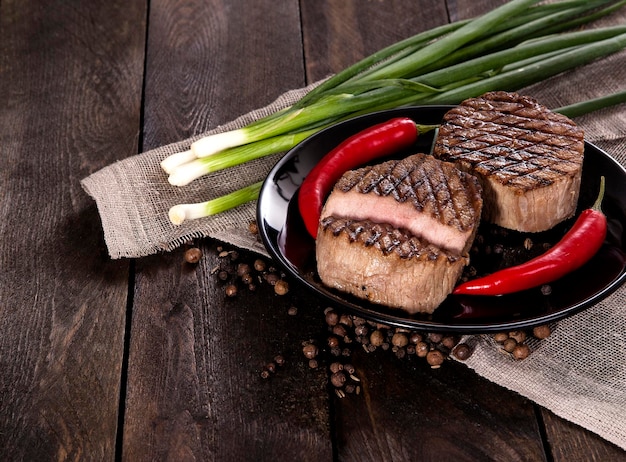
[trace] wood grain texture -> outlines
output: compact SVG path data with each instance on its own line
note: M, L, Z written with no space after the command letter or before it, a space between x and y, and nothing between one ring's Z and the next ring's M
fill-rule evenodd
M145 3L106 0L89 2L2 1L0 7L0 151L2 159L0 205L0 369L0 460L60 460L86 458L110 460L114 457L126 311L128 263L111 261L106 254L96 207L80 187L79 180L93 171L120 158L136 153L140 113Z
M337 72L378 50L417 33L448 22L445 2L434 0L425 0L417 2L369 0L363 1L343 1L324 0L312 2L304 1L302 7L303 46L305 51L307 80L310 83Z
M123 453L124 460L328 460L332 452L324 371L311 375L299 360L300 336L319 327L311 320L319 308L306 303L297 318L287 317L287 301L274 295L270 286L251 295L244 290L234 299L225 299L223 286L210 271L220 263L213 243L202 243L205 257L195 269L182 264L181 252L138 261L133 311L133 333L130 353ZM298 2L283 2L280 9L271 1L258 2L251 9L246 1L196 3L169 1L151 2L150 30L146 77L144 149L197 133L234 118L251 109L267 104L282 92L304 84ZM269 382L259 377L263 366L278 353L285 355L288 364Z
M304 85L298 4L294 1L283 2L279 8L270 0L258 1L253 8L247 2L226 0L212 0L208 2L190 2L171 0L151 1L146 71L144 141L144 150L183 139L215 127L249 111L268 104L284 91Z
M626 452L594 434L580 427L557 416L548 410L542 409L541 413L545 428L547 439L554 462L599 462L603 461L620 462L626 461Z
M477 376L461 364L449 362L433 371L419 358L399 360L389 352L364 353L356 348L350 359L361 379L362 392L339 400L328 383L327 360L320 356L320 368L311 369L302 354L302 341L325 338L324 305L294 284L286 296L277 296L266 282L251 293L240 283L237 297L227 298L214 269L225 264L217 241L200 241L204 256L198 265L183 263L183 249L130 263L108 259L96 208L78 182L90 173L126 156L205 131L273 100L278 94L338 71L379 48L439 24L480 14L506 0L419 0L384 0L256 1L252 9L248 0L12 1L0 1L0 237L0 460L322 460L463 460L626 461L625 453L602 439ZM269 379L260 378L262 369L279 353L287 360ZM256 256L241 251L239 261L251 262ZM125 352L125 329L129 329L129 349ZM290 307L297 307L297 315L287 314Z
M499 461L526 460L538 461L545 460L540 434L532 404L518 395L508 392L478 376L461 364L448 361L438 369L431 369L424 359L413 355L399 360L391 351L370 353L357 349L351 358L362 387L361 396L350 395L343 399L335 399L339 459L346 461L370 460L389 461L424 461L445 460L464 461L487 460Z
M329 460L331 452L326 375L323 369L311 371L302 359L301 343L320 331L320 306L288 296L278 297L268 283L259 283L257 291L251 292L240 283L237 297L227 298L224 289L226 284L218 279L213 269L226 266L214 244L203 246L205 255L197 267L183 263L182 251L161 257L149 258L138 267L133 326L134 337L130 353L129 381L123 457L127 460ZM280 353L287 362L269 379L261 378L262 369ZM255 257L243 252L238 261L252 263ZM292 317L286 313L291 305L298 306L298 314ZM163 288L157 292L153 291L155 286Z

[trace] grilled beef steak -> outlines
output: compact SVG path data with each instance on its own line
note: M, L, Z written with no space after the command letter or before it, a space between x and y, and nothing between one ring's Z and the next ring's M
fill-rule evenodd
M480 186L475 177L462 172L452 164L439 161L429 155L416 154L403 159L390 161L346 172L336 184L325 204L320 218L332 216L387 223L397 228L404 228L410 233L442 248L461 254L469 249L479 222L482 203Z
M411 313L432 313L453 289L468 259L456 253L451 253L419 239L406 231L385 223L376 223L368 220L360 221L330 216L322 220L317 238L316 251L319 277L327 286L346 292L374 303L403 309Z
M433 154L440 159L456 163L462 169L472 173L480 178L484 192L483 220L517 231L534 232L546 230L574 214L579 196L584 148L584 132L565 116L552 112L531 98L512 93L498 91L487 93L481 97L468 99L445 115L436 140Z
M467 261L467 252L472 242L479 224L482 204L480 184L475 177L459 170L453 165L423 154L416 154L401 160L393 160L347 172L337 182L326 203L322 212L316 245L317 270L322 282L329 286L375 303L403 309L412 313L421 312L432 313L452 290Z

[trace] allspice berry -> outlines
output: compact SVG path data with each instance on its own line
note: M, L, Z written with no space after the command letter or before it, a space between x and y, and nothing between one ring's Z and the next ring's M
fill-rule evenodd
M308 359L312 359L316 357L318 354L318 349L316 345L311 343L307 343L303 348L303 352L304 356Z
M202 257L202 252L199 248L195 247L194 247L187 249L184 254L184 259L187 263L194 264L198 263L199 261Z
M538 339L544 339L550 336L551 334L551 330L549 326L547 325L542 325L540 326L536 326L533 330L533 336Z
M347 379L346 374L342 371L337 371L331 375L330 380L333 386L337 388L342 388L345 383Z
M517 360L522 360L527 358L530 354L530 348L525 344L521 343L521 344L516 345L512 352L512 356Z
M277 281L276 282L274 286L274 290L277 295L285 295L289 290L289 286L287 282L287 281L281 279Z
M445 358L442 352L438 350L435 349L428 352L426 356L426 359L428 363L432 367L438 367L442 364L443 364Z
M454 356L458 359L462 361L466 360L470 357L472 353L472 348L471 350L470 346L465 343L460 343L454 348L453 352Z

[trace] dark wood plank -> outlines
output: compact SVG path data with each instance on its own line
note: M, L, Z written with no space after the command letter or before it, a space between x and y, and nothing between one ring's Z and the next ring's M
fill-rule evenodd
M0 155L2 162L0 205L0 362L0 460L59 460L72 459L113 460L115 449L127 296L128 262L111 261L105 251L96 206L79 185L81 179L97 169L136 152L140 112L146 5L143 1L29 1L1 1L0 10Z
M310 371L301 358L301 341L320 329L319 307L304 302L295 317L286 314L294 299L275 295L271 286L263 282L253 294L241 286L237 297L230 299L224 295L224 285L212 271L222 263L214 242L201 242L205 256L196 267L183 264L182 250L137 261L123 452L124 460L329 460L332 455L325 370ZM146 83L144 149L195 134L269 102L284 91L304 85L298 2L282 2L279 9L272 0L257 2L251 9L247 1L180 2L163 0L151 2ZM280 353L287 363L269 379L261 378L262 369Z
M554 462L581 462L602 461L621 462L626 461L626 451L612 444L579 426L557 416L548 410L542 409L541 413L545 424L547 440L551 450Z
M461 364L447 361L439 369L431 369L425 359L412 354L398 359L391 350L368 353L356 348L351 358L362 391L360 395L347 395L344 399L335 398L338 433L338 453L344 461L373 460L408 461L454 460L460 461L491 460L495 461L528 460L539 461L545 459L532 404L518 395L507 392L493 383L478 377Z
M446 6L444 2L433 0L410 2L400 0L386 1L382 4L377 1L342 1L322 0L314 2L302 2L302 18L304 47L308 82L313 82L339 71L378 50L419 32L447 22Z

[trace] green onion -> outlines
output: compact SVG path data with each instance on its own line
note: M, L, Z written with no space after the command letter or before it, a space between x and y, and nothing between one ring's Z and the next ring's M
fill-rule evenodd
M210 156L199 158L179 166L172 170L168 178L169 183L175 186L183 186L200 177L209 173L242 164L258 158L270 155L287 150L299 143L314 133L319 129L312 129L291 134L283 135L236 147L227 149Z
M179 204L170 208L168 215L171 222L176 225L182 224L185 220L189 220L201 218L217 214L254 200L257 199L263 183L262 181L250 185L226 195L202 203L186 204Z
M161 164L172 185L183 186L203 175L265 156L288 150L312 134L331 124L356 116L386 109L415 104L457 104L465 99L495 90L513 91L619 51L626 48L626 25L563 33L567 28L578 27L626 6L626 0L573 0L539 4L539 0L513 0L479 17L434 28L382 49L329 78L293 105L239 129L202 138L192 144L189 150L167 157ZM624 101L624 92L563 108L564 113L577 115ZM177 212L187 219L208 214L206 204L181 205ZM218 209L238 203L230 199L219 203ZM251 193L236 195L239 201L248 201ZM209 200L211 214L217 210L214 202Z
M626 103L626 90L625 90L612 94L576 103L556 109L555 112L558 112L568 117L573 118L581 116L589 113L595 111L620 104Z

